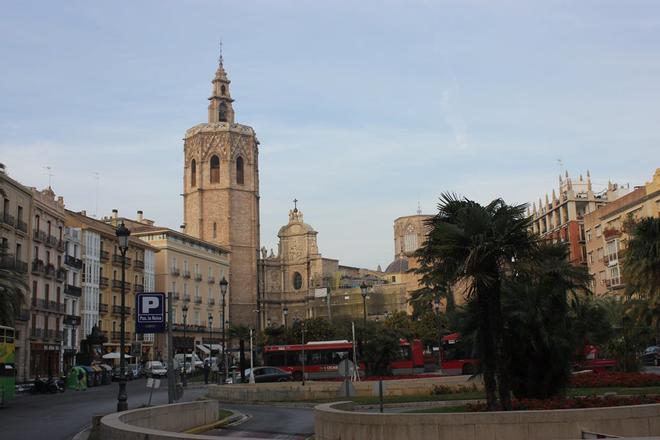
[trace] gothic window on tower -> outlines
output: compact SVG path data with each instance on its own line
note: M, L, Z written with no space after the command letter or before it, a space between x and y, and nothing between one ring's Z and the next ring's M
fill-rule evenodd
M293 281L293 285L295 290L297 290L301 289L302 285L302 276L299 272L295 272L294 274Z
M239 156L236 160L236 183L241 185L244 184L244 170L243 161L242 157Z
M215 155L211 157L210 166L210 183L219 183L220 177L220 162L219 157Z
M195 187L196 185L196 161L193 159L191 162L191 187Z
M222 122L227 122L227 107L225 103L221 103L219 107L218 112L219 121Z
M406 231L404 238L404 252L412 252L416 250L418 246L417 245L417 235L412 225L409 225Z

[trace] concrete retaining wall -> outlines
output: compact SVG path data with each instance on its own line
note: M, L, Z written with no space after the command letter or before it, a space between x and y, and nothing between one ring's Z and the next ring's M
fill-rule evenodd
M211 424L218 421L219 405L216 400L201 401L151 407L126 411L107 415L100 419L99 438L105 440L161 440L184 439L217 439L217 436L211 436L188 434L183 434L182 432L199 426Z
M215 385L209 386L208 397L224 401L246 402L267 401L296 401L326 399L332 399L340 396L343 389L342 382L314 381L307 381L303 387L300 382L288 382L253 384ZM420 395L429 395L435 385L445 385L451 387L476 385L481 388L481 382L477 380L469 380L471 376L437 376L439 377L412 379L392 380L383 381L384 395L389 396ZM353 382L354 388L357 396L378 396L378 381Z
M613 435L633 437L660 436L660 404L620 407L542 411L519 411L511 412L427 414L388 414L355 412L349 411L351 404L343 403L318 405L315 409L315 440L393 440L397 439L482 440L508 439L512 440L579 439L583 431L596 432Z

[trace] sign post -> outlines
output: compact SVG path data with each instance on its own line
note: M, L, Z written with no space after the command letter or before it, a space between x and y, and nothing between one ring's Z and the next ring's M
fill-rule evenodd
M136 333L165 333L165 307L166 305L164 293L138 293L136 296Z

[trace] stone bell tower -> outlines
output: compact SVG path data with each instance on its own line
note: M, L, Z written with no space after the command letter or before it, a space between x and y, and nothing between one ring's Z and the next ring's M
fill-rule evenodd
M260 246L258 148L259 143L252 127L235 123L235 115L227 76L221 54L213 82L208 111L208 122L197 125L186 131L184 142L184 183L183 187L185 232L201 239L230 248L230 260L229 287L227 296L228 316L233 324L242 324L254 327L257 321L257 259ZM216 285L212 291L219 292Z

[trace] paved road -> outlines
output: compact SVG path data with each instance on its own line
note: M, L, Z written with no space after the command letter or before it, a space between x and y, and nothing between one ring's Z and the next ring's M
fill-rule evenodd
M116 382L109 385L90 388L85 391L74 391L68 390L64 393L36 395L19 395L7 407L0 409L0 439L5 440L24 440L39 439L68 440L85 426L90 424L92 415L105 414L115 411L118 386ZM145 379L128 382L127 391L129 408L140 407L148 402L148 393ZM184 401L194 400L205 394L206 390L202 388L186 389L184 393ZM152 400L152 404L167 404L167 388L165 387L155 391Z
M238 411L249 416L249 420L237 426L225 428L208 432L207 435L259 438L269 439L298 440L306 439L312 435L314 430L313 408L294 408L272 407L261 405L221 405L228 409Z

